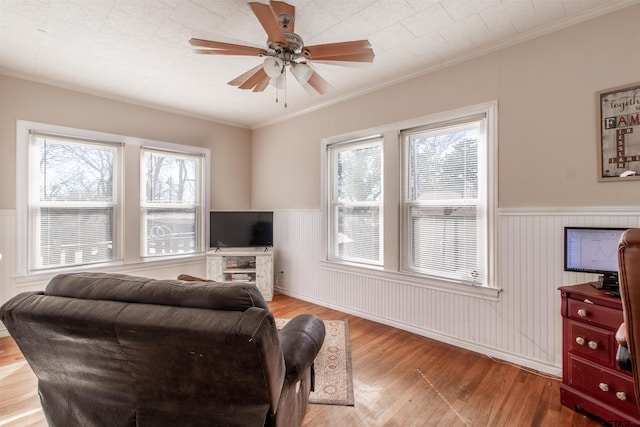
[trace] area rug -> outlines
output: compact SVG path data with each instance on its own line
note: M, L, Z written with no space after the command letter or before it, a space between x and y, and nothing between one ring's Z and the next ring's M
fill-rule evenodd
M315 376L315 391L311 391L309 403L350 406L354 406L353 384L348 320L324 320L326 332L325 340L314 362ZM281 329L290 319L276 319L276 327Z

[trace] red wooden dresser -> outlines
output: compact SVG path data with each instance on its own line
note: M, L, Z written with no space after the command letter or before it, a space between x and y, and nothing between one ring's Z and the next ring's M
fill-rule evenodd
M559 287L562 297L563 335L563 375L561 389L561 401L563 405L590 413L610 422L628 422L636 425L640 424L640 412L637 407L633 389L633 380L631 374L618 368L615 359L617 348L615 332L623 321L621 298L611 296L588 283L579 285Z

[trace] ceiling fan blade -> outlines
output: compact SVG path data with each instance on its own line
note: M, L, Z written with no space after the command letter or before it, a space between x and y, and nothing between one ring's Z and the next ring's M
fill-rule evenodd
M268 84L270 80L269 76L265 73L264 69L260 69L250 78L246 82L239 86L240 89L251 89L255 92L263 91L266 87L265 82Z
M234 86L239 86L246 82L246 81L262 68L263 68L263 64L259 64L241 75L230 81L228 84Z
M197 47L210 48L208 49L195 49L195 53L206 54L233 55L259 56L267 52L263 49L258 47L235 44L201 39L192 38L189 42L192 46Z
M230 43L210 40L201 39L197 38L191 38L189 41L190 44L195 47L201 47L215 49L240 48L247 48L254 49L257 47Z
M257 92L263 90L265 86L259 89L263 84L265 79L268 83L270 79L262 67L261 67L243 83L238 86L241 89L252 89Z
M281 14L285 14L290 17L290 21L287 24L286 31L293 33L295 29L295 6L290 5L284 2L272 0L270 3L271 8L274 12L278 18Z
M334 61L357 62L365 62L372 63L375 56L374 53L371 51L367 53L352 54L344 55L327 55L320 58L313 57L308 60L316 60L321 62L326 61Z
M260 56L266 54L266 51L259 49L252 51L241 49L229 49L225 50L219 49L194 49L194 52L198 54L211 55L224 55L247 56Z
M368 40L352 41L310 46L304 46L303 53L308 59L317 60L350 61L355 62L372 62L375 55Z
M330 90L331 86L328 82L321 77L317 72L314 71L306 84L310 86L314 89L320 94L324 94Z
M267 34L270 41L274 43L278 43L284 45L288 45L284 34L281 28L277 17L270 5L268 5L256 2L250 2L248 3Z
M267 86L268 86L270 82L270 78L264 72L264 76L263 79L257 82L253 90L253 92L260 92L264 91Z

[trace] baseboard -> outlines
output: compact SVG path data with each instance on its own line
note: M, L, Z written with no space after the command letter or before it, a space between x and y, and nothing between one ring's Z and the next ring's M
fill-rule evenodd
M441 342L448 344L481 354L496 360L498 362L512 364L520 368L523 368L555 377L560 380L562 373L562 367L543 363L539 361L526 358L516 354L509 353L490 347L479 345L475 343L459 339L426 329L419 328L369 313L334 304L289 291L283 288L276 288L275 292L318 305L349 314L375 322L403 330Z

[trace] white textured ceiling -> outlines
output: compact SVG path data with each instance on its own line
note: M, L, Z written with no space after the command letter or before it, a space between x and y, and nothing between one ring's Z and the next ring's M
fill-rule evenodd
M372 64L349 66L316 64L315 68L333 87L326 95L310 95L292 78L288 79L286 109L281 91L279 103L275 104L276 90L271 86L260 94L227 85L229 81L261 62L260 58L228 56L196 55L187 41L192 37L233 40L260 47L266 45L266 34L244 0L0 0L0 73L53 84L82 91L249 127L275 122L308 110L470 57L525 40L637 3L639 0L289 0L296 8L295 29L307 45L363 39L371 41L376 57Z

